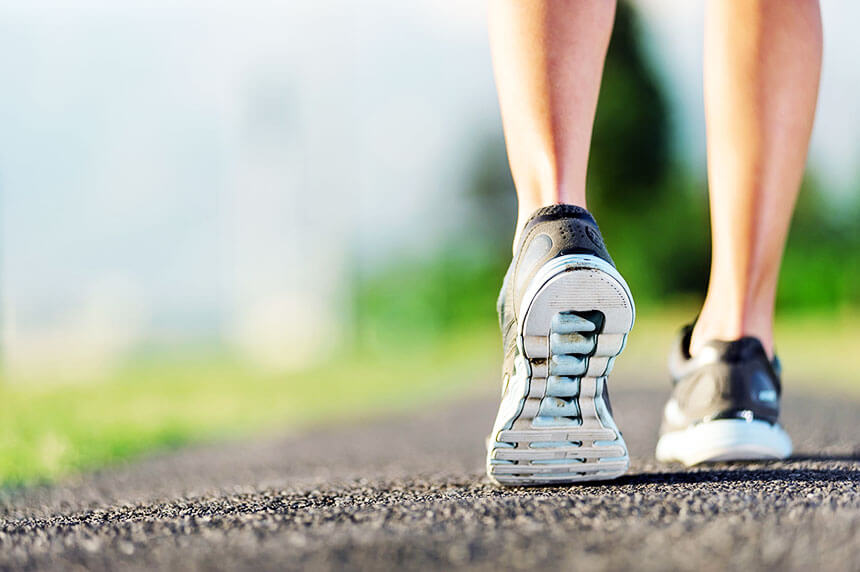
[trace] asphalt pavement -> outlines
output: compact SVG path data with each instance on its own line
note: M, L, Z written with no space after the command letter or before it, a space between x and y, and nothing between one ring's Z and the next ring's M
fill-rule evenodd
M784 403L784 421L795 442L796 456L784 462L734 463L694 469L657 464L653 455L660 409L668 391L624 388L613 393L613 406L632 455L631 473L614 482L569 487L504 489L491 485L483 475L483 442L494 416L498 396L486 395L359 423L336 423L299 433L200 446L154 456L55 484L0 493L0 570L152 570L402 570L538 570L860 570L860 403L847 399L818 400L789 392Z

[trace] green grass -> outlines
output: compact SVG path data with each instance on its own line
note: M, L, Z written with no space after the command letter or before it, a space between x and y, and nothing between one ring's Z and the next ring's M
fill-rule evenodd
M475 391L496 366L498 343L495 332L487 328L466 331L434 343L405 349L389 355L349 356L340 361L293 374L268 374L227 355L215 355L132 362L108 379L98 382L64 386L37 384L0 386L0 485L11 486L54 480L60 476L113 463L145 452L175 447L191 442L231 438L252 433L296 428L331 419L340 421L371 416L382 411L415 407Z
M259 370L229 355L208 354L133 361L104 381L73 385L38 383L0 385L0 487L51 481L64 475L103 466L145 453L195 442L229 439L262 432L293 430L332 420L340 422L370 417L386 411L416 408L471 393L495 391L501 351L495 322L490 317L456 333L424 337L391 353L368 347L363 355L353 354L306 371L278 375ZM856 310L829 315L805 314L781 317L777 325L778 348L785 366L786 392L810 392L860 397L860 351L860 317ZM619 360L613 376L617 388L655 386L668 389L664 356L679 326L696 314L692 303L664 308L641 307L623 359Z

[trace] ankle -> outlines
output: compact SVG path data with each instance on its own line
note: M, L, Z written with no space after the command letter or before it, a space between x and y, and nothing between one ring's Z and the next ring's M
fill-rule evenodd
M745 337L754 337L759 339L770 359L774 357L772 317L765 313L744 315L725 311L717 313L704 307L693 329L690 341L690 355L695 356L710 340L732 341Z

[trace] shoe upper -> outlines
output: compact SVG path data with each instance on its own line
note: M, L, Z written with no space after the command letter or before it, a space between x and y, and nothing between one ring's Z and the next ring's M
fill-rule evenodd
M531 215L522 229L512 262L505 275L497 306L505 355L503 373L504 378L512 376L517 352L518 319L517 313L528 285L539 269L546 263L556 257L571 254L586 254L596 256L615 266L605 246L596 221L586 209L573 205L558 204L540 208Z
M573 254L587 254L596 256L614 265L604 244L598 225L593 217L586 209L573 205L560 204L543 207L534 212L523 227L508 274L511 278L511 283L507 285L515 314L529 283L536 273L545 263L558 256Z
M732 341L711 340L693 357L688 353L693 326L684 327L670 355L669 366L674 385L672 395L665 409L661 434L682 429L694 424L719 419L737 419L765 421L771 424L777 423L781 391L779 359L770 360L759 340L753 337L745 337Z

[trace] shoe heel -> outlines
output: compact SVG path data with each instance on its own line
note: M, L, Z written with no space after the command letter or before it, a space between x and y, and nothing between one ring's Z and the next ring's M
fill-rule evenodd
M623 351L627 335L633 323L634 308L626 284L607 272L575 257L559 257L568 259L565 265L558 266L535 292L525 312L521 339L523 379L512 388L516 395L505 395L508 400L520 397L516 415L502 415L501 408L488 451L488 473L493 480L503 485L536 485L613 479L626 472L630 462L627 448L605 401L606 377L611 370L615 357Z

